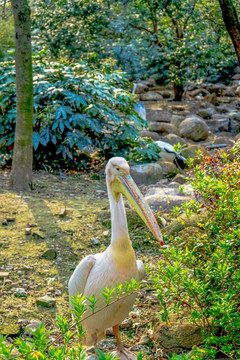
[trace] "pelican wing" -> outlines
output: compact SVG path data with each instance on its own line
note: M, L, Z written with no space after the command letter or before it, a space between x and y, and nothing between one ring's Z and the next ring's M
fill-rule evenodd
M93 255L89 255L84 258L78 265L72 275L69 281L68 287L70 296L74 296L78 294L83 295L87 280L90 272L96 261L96 259Z

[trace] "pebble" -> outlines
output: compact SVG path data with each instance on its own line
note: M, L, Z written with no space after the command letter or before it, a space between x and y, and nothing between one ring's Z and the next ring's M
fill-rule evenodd
M59 216L60 218L64 218L67 214L67 212L66 208L62 208L60 211Z
M0 278L5 278L9 276L9 272L4 272L0 271Z
M151 340L148 335L144 334L143 334L140 339L139 341L139 345L147 345Z
M51 297L47 295L40 297L36 299L37 306L38 305L45 307L54 307L56 304L56 299Z
M25 289L21 288L16 288L15 292L15 296L18 297L27 297L27 293L26 293Z
M133 320L130 318L125 319L122 323L121 323L119 327L121 328L119 329L126 329L132 327L133 323Z
M49 249L45 251L42 255L42 257L48 260L53 260L57 258L57 252L53 249Z
M92 238L91 241L93 245L99 245L100 244L100 240L97 238Z
M108 236L110 233L110 231L108 230L104 231L103 234L104 236Z
M13 222L17 219L14 217L12 217L10 216L6 218L6 221L9 222Z
M32 231L33 230L29 227L28 227L26 228L25 229L25 235L31 235Z

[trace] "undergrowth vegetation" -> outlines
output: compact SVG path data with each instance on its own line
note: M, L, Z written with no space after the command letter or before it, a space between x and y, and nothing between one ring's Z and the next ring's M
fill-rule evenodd
M115 155L123 155L127 157L134 147L134 152L131 156L137 160L157 160L159 151L155 144L139 138L138 130L148 127L148 123L134 112L134 101L132 95L126 90L128 83L123 73L117 71L113 73L110 62L103 64L100 71L93 70L82 62L76 65L65 65L55 62L47 62L42 59L38 59L33 63L34 105L33 133L34 165L35 169L80 169L87 168L92 160L91 154L98 151L98 156L107 159ZM13 153L16 113L15 72L13 62L2 62L0 73L0 114L2 119L0 126L0 165L5 165L11 162Z
M227 155L224 151L218 151L214 156L207 156L199 154L199 164L192 167L192 183L197 199L194 203L183 206L182 210L188 208L188 218L193 211L199 214L199 226L201 230L185 238L181 235L169 239L170 247L164 251L168 261L164 260L160 261L156 272L149 272L162 307L161 316L166 320L171 312L180 312L187 309L192 321L201 325L204 334L205 342L203 356L198 355L197 359L214 359L216 354L221 351L234 359L240 359L240 336L239 332L240 324L240 277L239 260L240 238L240 145L239 141Z

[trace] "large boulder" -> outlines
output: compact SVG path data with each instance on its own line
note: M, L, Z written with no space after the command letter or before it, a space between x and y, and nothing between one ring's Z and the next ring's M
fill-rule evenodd
M215 113L216 112L214 108L200 108L197 113L197 115L204 119L210 119Z
M145 137L149 137L153 139L155 141L160 140L161 138L161 137L157 132L146 130L144 130L140 132L139 135L144 138Z
M166 134L173 133L177 132L177 128L173 125L168 123L162 122L152 122L151 125L152 130L158 133L164 133Z
M174 206L179 206L186 201L190 201L192 197L186 196L177 188L173 187L153 187L148 190L145 196L145 198L151 208L155 211L161 211L165 213L170 213Z
M149 163L145 164L135 165L131 167L131 175L136 183L139 184L143 184L147 185L156 183L157 182L161 179L163 178L163 173L162 169L160 165L156 163Z
M175 134L171 133L169 134L168 134L163 137L163 141L164 141L172 145L175 145L179 143L182 145L186 145L186 141L182 138Z
M176 166L173 162L165 161L160 161L157 163L161 166L163 173L164 176L168 175L172 175L170 176L177 174L178 170Z
M145 93L142 93L140 96L140 100L143 101L159 101L163 99L163 97L158 93L153 91L149 91Z
M203 150L203 148L197 145L189 145L189 146L183 149L182 148L181 154L187 159L192 158L196 158L196 152L200 151L198 150Z
M170 123L177 127L178 128L180 124L185 118L184 116L173 114L171 118Z
M136 83L135 92L135 94L141 94L147 91L148 91L148 85L147 85L143 83Z
M146 108L146 115L147 121L152 122L170 122L171 117L171 113L167 111L163 110L160 108Z
M194 141L204 140L208 138L208 132L209 130L207 125L205 121L200 117L196 115L191 115L186 117L184 121L180 124L179 128L180 136L186 138L190 139Z
M184 351L189 350L194 346L198 346L204 343L204 336L202 330L200 326L190 321L190 314L187 313L187 311L183 311L176 314L170 313L167 321L163 321L159 316L154 321L153 335L155 343L164 348L164 350L167 354L180 353Z

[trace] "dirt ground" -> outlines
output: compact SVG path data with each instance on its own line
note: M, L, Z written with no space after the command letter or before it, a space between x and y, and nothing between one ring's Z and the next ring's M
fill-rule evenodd
M8 190L8 183L9 171L1 171L0 176L0 271L8 273L7 277L0 278L0 325L23 324L33 319L44 321L47 327L53 327L57 314L69 314L67 284L72 272L78 263L84 256L104 251L110 241L110 214L103 170L99 175L93 174L57 175L41 172L35 174L35 189L29 193L17 194ZM158 310L158 302L149 289L144 288L138 295L135 308L137 315L133 315L132 319L136 326L122 332L124 341L127 346L137 345L142 334L151 328L152 320ZM127 203L127 213L131 239L138 258L149 264L156 263L160 256L160 246L152 237L142 222ZM36 304L36 299L47 294L56 299L56 307L46 308ZM145 347L150 360L153 353L151 340ZM17 296L19 287L25 291L26 296L22 297ZM53 250L49 255L48 250Z

